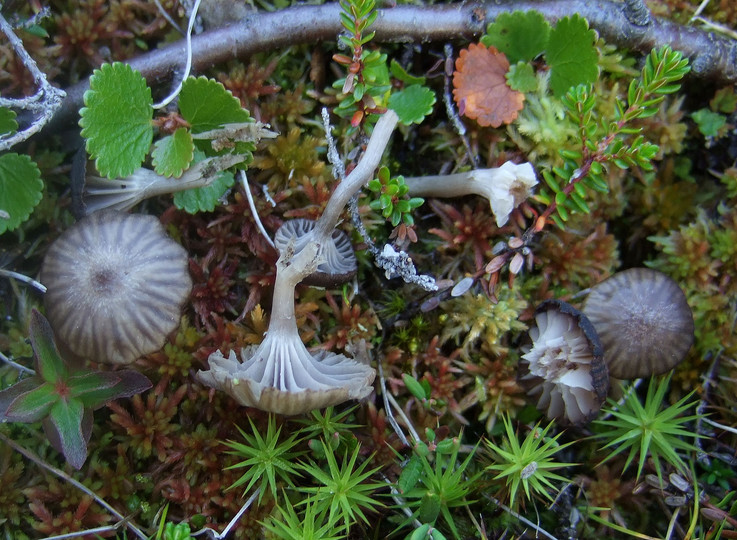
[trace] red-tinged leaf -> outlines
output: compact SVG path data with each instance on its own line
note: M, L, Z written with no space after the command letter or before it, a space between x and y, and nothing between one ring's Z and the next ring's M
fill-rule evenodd
M31 345L34 353L36 368L36 372L46 381L52 384L68 377L68 370L66 365L59 353L55 343L53 331L47 319L36 310L32 310L29 330Z
M44 381L38 377L31 377L18 382L15 384L1 391L0 392L0 422L6 420L5 414L13 402L20 396L38 387L44 383Z
M84 413L84 408L80 400L69 399L71 400L59 400L52 408L50 414L50 421L53 427L57 432L61 449L68 463L77 469L81 468L87 456L87 443L83 434L82 425Z
M14 422L30 423L39 421L48 415L52 407L60 398L58 394L54 391L54 387L47 383L43 383L30 390L16 397L7 409L5 413L7 420Z
M485 271L492 274L499 271L503 267L507 260L508 256L504 254L495 257L489 262L485 268Z
M113 400L128 397L142 392L151 388L152 384L148 378L139 372L132 370L121 370L112 372L119 380L116 385L108 389L103 389L96 391L92 391L81 396L80 399L85 407L95 409Z
M67 382L69 389L69 397L75 399L98 392L105 393L109 392L120 382L120 378L116 372L108 372L96 371L94 372L80 373L69 378Z
M506 74L509 69L509 63L504 54L491 47L487 48L482 44L471 44L468 49L462 49L456 63L456 70L453 77L454 98L459 107L463 107L462 114L477 121L482 126L498 127L512 122L523 107L524 94L513 90L507 85Z

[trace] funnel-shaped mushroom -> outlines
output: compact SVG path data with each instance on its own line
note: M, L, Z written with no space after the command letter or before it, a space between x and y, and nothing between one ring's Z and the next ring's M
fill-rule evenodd
M227 358L219 351L209 356L209 371L199 371L197 377L202 383L226 392L241 404L280 414L293 415L336 404L347 400L365 398L371 391L376 371L367 365L341 355L324 351L314 354L308 351L299 337L294 306L294 289L303 277L313 272L318 264L319 245L310 241L295 255L293 245L285 249L277 263L277 272L269 328L263 343L242 350L240 362L232 350Z
M77 356L99 362L125 364L162 347L168 334L178 326L182 307L193 285L188 271L186 251L167 235L161 223L153 216L128 214L106 210L83 219L62 234L50 247L43 262L40 279L48 288L44 298L47 317L59 341Z
M536 309L535 324L528 332L533 345L522 357L527 364L520 381L530 389L528 393L538 396L537 408L545 411L548 418L568 421L573 424L582 424L592 419L597 413L606 397L608 389L608 376L600 343L593 327L583 314L565 302L549 299Z
M682 290L671 278L660 272L646 268L634 268L617 273L592 288L583 306L583 311L594 326L604 348L604 358L612 377L628 379L661 374L673 368L685 358L694 340L694 323L692 313Z
M353 278L357 271L357 262L353 248L347 234L339 229L334 229L331 236L327 239L320 255L322 261L314 272L304 279L304 284L322 287L335 287ZM315 222L307 219L294 219L285 222L277 231L274 238L274 245L281 254L291 244L296 252L300 251L310 239L310 233L314 230Z

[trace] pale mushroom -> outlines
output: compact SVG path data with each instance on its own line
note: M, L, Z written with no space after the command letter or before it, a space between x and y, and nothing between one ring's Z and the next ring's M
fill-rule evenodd
M523 356L521 383L529 389L527 393L537 397L537 408L544 411L548 418L561 420L574 424L582 424L588 422L596 415L604 401L608 390L608 375L603 359L602 348L593 326L583 314L565 302L549 299L536 309L535 324L529 331L532 344Z

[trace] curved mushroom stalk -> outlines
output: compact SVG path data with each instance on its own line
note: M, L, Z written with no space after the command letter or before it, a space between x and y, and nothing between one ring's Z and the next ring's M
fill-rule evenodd
M507 223L511 211L528 198L532 194L532 189L538 182L533 168L530 163L517 164L507 161L499 168L480 169L448 175L415 177L405 178L405 183L409 188L409 194L414 197L458 197L473 194L483 196L489 200L491 209L496 218L496 225L500 227Z
M269 329L262 344L241 350L241 363L232 350L227 358L218 350L209 357L210 371L198 371L197 378L206 385L225 391L241 404L280 414L299 414L352 399L362 399L372 391L375 369L343 355L321 351L316 354L310 353L301 341L297 328L293 296L296 284L316 269L319 263L319 245L311 240L292 258L294 246L288 247L277 262L277 273Z

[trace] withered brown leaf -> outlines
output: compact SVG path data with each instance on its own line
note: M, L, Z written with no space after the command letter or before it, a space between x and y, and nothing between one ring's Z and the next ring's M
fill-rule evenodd
M506 83L505 75L509 69L509 63L505 55L492 46L487 47L482 44L471 44L468 48L461 50L456 62L456 70L453 77L454 98L461 114L475 120L482 126L498 127L512 122L523 107L524 94L511 89Z

